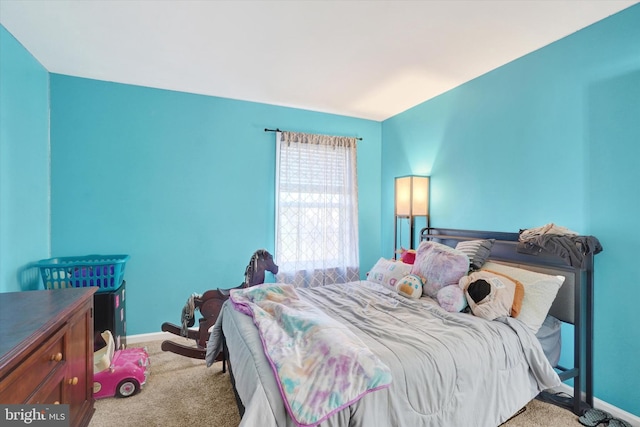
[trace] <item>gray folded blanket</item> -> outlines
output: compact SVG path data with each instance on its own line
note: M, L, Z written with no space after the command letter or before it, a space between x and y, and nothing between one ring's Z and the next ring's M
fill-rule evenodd
M565 260L568 265L575 267L583 267L585 256L591 253L595 255L603 250L602 246L597 238L593 236L565 235L550 234L543 234L532 236L520 241L517 246L517 252L531 254L539 252L542 249L548 252L559 256Z

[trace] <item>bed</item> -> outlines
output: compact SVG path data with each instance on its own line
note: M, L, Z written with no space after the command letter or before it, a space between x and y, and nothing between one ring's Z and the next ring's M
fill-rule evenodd
M531 271L539 274L562 277L562 282L547 314L575 327L573 367L552 366L536 334L519 320L509 317L489 321L469 314L445 311L432 297L407 298L385 285L371 280L307 289L296 289L295 294L309 311L318 310L337 331L356 338L387 370L390 381L376 383L357 392L357 398L338 402L334 408L306 419L284 396L283 380L278 379L272 351L266 350L267 343L257 328L258 322L237 304L230 301L225 304L211 334L207 347L207 360L209 365L223 348L227 351L231 377L242 417L241 425L282 426L311 425L333 426L406 425L419 426L472 425L494 427L506 421L540 393L571 378L575 396L567 403L577 415L585 405L592 405L592 355L593 254L588 254L580 267L569 266L564 259L543 250L522 252L518 250L518 233L489 232L431 228L421 231L421 240L454 247L460 242L491 238L492 244L487 262L496 267Z

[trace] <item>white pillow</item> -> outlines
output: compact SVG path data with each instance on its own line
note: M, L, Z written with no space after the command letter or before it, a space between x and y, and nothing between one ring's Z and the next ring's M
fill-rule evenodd
M522 283L524 290L524 296L520 313L517 318L531 329L533 333L537 333L544 321L555 298L559 289L563 283L566 277L560 275L554 276L519 268L492 262L486 262L481 269L503 274Z
M412 265L403 263L404 262L391 260L381 257L374 266L368 273L367 280L384 285L392 290L396 290L396 283L405 276L410 274Z

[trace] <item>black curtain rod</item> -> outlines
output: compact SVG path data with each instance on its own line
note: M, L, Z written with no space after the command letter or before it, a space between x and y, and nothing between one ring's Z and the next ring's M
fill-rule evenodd
M263 130L266 132L287 132L282 130L281 130L278 128L274 129L270 129L266 128ZM363 140L363 138L359 137L355 137L356 140Z

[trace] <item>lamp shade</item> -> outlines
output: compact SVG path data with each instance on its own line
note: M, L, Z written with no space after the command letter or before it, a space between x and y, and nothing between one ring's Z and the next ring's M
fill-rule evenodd
M424 216L429 216L429 192L430 178L422 176L407 176L395 178L395 215L403 217Z

